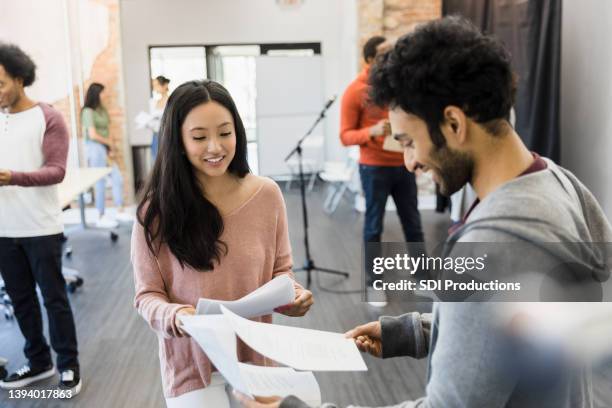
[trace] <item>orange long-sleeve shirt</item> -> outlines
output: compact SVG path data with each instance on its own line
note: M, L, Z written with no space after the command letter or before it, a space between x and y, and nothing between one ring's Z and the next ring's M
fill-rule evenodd
M342 144L346 146L355 145L360 145L360 163L365 165L382 166L403 166L403 157L402 153L387 151L382 148L384 141L383 136L370 139L369 128L388 116L388 111L367 103L368 91L368 68L366 67L348 87L342 97L341 110L340 137Z

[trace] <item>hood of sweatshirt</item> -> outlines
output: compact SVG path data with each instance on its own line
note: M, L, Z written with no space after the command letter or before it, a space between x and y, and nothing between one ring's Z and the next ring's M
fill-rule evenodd
M516 245L512 248L525 248L525 257L538 257L555 259L558 263L578 265L572 268L572 280L575 274L586 274L577 280L585 278L601 282L609 281L612 261L612 228L600 206L590 191L570 172L547 159L547 169L519 177L506 183L483 199L469 216L465 225L449 237L445 246L445 254L457 253L456 248L466 243L501 244ZM562 274L557 278L568 280Z

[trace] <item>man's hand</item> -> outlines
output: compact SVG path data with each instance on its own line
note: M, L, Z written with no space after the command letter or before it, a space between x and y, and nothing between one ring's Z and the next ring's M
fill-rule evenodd
M372 138L380 136L384 136L388 134L390 134L390 124L388 120L386 119L381 119L377 124L369 128L370 134L370 138Z
M368 353L376 357L382 357L382 340L381 342L382 332L380 321L374 321L372 322L358 326L351 330L345 333L345 337L354 339L355 343L360 351Z
M308 290L301 288L296 288L296 297L293 304L284 305L277 308L274 310L277 312L288 316L297 317L305 315L314 303L312 292Z
M236 398L244 407L249 408L278 408L282 400L280 397L255 397L255 400L252 400L243 394L237 391L233 391Z
M11 179L11 172L10 170L6 170L0 169L0 186L4 186L9 184Z
M179 318L180 315L193 315L197 314L195 308L191 307L185 307L181 309L179 309L175 316L175 324L178 330L181 337L184 336L189 336L189 334L183 330L183 324Z

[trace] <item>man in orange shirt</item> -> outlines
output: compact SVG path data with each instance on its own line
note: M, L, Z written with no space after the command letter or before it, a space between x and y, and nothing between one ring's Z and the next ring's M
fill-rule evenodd
M389 50L389 44L383 36L374 36L367 41L363 48L363 54L366 64L365 68L347 88L342 98L341 111L340 138L343 146L360 145L359 173L366 202L366 210L363 234L364 242L380 242L383 230L383 221L386 203L389 195L393 197L407 242L424 242L417 200L417 189L414 174L407 171L404 165L402 153L384 150L383 145L385 137L390 134L387 110L379 108L368 102L368 78L369 70L377 55ZM385 306L384 292L376 295L377 302L369 302L375 306ZM366 277L366 287L371 288L374 276L370 270Z

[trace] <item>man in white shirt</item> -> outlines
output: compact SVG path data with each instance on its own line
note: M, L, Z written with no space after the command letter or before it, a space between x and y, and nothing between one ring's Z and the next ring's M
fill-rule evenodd
M20 388L55 375L49 347L43 333L42 316L36 290L37 284L40 289L48 317L51 346L57 354L57 367L61 375L59 387L65 397L72 397L80 391L81 385L75 325L62 274L61 255L63 228L57 185L64 179L69 141L68 132L61 114L49 105L33 101L25 95L24 88L32 84L35 78L35 64L22 50L13 45L0 43L0 142L3 146L0 152L0 270L8 294L12 301L19 326L26 341L24 351L29 363L0 381L0 388L9 389Z

